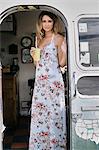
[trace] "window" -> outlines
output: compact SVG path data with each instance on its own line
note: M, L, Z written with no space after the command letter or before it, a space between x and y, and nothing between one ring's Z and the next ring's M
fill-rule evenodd
M78 22L79 38L79 61L82 66L87 67L99 67L99 18L97 17L95 18L81 18Z
M79 93L83 95L91 95L89 96L94 95L99 95L99 76L86 76L81 78L80 78L77 83L77 88Z

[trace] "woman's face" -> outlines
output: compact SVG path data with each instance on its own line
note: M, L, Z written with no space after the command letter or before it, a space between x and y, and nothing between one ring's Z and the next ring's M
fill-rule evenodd
M45 15L42 17L42 25L43 31L44 29L46 33L47 32L52 31L53 27L53 21L49 16Z

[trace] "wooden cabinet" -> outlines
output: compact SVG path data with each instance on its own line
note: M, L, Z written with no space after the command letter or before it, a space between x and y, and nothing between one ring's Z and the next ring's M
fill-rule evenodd
M3 74L2 87L3 87L2 91L3 99L3 109L4 121L4 125L7 126L16 126L17 122L18 112L18 89L17 82L17 78L16 74L12 74L8 73L10 74Z

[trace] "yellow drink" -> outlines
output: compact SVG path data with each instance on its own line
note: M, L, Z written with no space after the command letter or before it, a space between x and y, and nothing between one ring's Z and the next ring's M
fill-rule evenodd
M40 59L40 48L31 47L31 49L30 53L34 60L35 61L39 61Z

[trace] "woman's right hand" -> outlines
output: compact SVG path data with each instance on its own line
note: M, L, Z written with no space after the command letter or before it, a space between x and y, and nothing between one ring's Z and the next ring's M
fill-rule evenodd
M35 66L37 63L38 65L38 63L40 59L40 49L39 48L31 47L30 51L30 55L31 55L34 61Z

